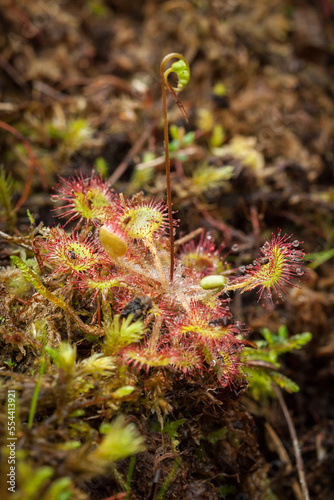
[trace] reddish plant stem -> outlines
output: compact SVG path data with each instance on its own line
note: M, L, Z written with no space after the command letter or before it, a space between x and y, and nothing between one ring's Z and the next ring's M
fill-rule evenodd
M161 83L162 95L163 111L164 129L164 144L165 154L166 176L167 195L168 215L169 222L170 242L170 281L173 282L174 262L174 242L173 225L172 210L171 187L170 169L169 146L168 127L167 104L166 87L164 71L166 62L167 62L165 57L162 61L160 68Z

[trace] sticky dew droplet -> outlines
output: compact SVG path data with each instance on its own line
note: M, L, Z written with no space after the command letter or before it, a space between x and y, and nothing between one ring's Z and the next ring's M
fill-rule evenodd
M299 241L298 240L294 240L292 243L292 244L294 247L298 247L299 245Z
M231 251L234 252L238 252L239 248L239 245L238 244L234 244L231 248Z

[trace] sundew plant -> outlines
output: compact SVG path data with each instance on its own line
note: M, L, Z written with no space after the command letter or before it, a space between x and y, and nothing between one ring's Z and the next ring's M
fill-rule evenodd
M197 245L192 241L183 245L174 262L173 278L170 277L170 239L168 233L168 209L165 202L147 198L142 192L130 197L118 194L93 173L91 177L78 176L61 180L53 200L61 203L58 218L78 222L74 230L66 232L66 224L55 226L34 238L34 247L40 271L35 271L17 256L11 258L25 276L41 294L68 313L72 313L72 317L83 334L104 338L104 352L113 357L116 366L121 370L126 364L130 373L158 369L195 379L205 377L208 383L217 383L223 386L237 384L243 376L240 355L246 342L244 328L232 322L230 310L231 292L235 290L242 292L257 290L259 299L278 297L292 284L291 280L303 274L303 251L299 249L299 242L290 236L278 234L265 242L253 263L231 270L223 260L210 234L203 233ZM44 273L44 286L40 272Z

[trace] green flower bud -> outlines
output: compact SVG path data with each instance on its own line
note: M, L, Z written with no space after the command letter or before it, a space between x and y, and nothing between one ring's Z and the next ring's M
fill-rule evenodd
M224 276L220 275L210 275L203 278L200 283L201 287L205 290L208 290L217 288L221 288L225 287L228 283L228 279Z

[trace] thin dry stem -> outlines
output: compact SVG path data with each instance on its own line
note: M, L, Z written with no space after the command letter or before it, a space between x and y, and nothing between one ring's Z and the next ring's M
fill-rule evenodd
M287 452L282 442L279 437L270 424L266 421L265 427L269 435L271 441L274 445L277 451L279 457L282 463L285 464L285 470L288 475L292 472L293 468L291 461ZM292 489L297 500L303 500L303 495L300 486L296 478L292 485Z
M195 230L184 236L185 237L180 238L174 242L175 247L176 246L179 246L184 244L193 239L199 235L203 232L203 228L201 227L200 227Z
M283 397L278 385L272 384L274 390L279 402L287 423L293 446L299 480L301 487L303 495L303 500L310 500L310 498L305 476L304 467L297 435L296 430Z

